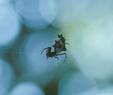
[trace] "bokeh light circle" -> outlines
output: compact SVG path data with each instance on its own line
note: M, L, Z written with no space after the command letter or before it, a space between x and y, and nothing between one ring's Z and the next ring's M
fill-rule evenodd
M4 46L12 42L16 38L19 33L20 26L18 25L20 25L19 22L19 16L18 15L11 4L5 4L1 6L0 7L0 46Z

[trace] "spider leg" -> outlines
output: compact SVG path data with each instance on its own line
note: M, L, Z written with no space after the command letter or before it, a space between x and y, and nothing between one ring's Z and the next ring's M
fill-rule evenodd
M41 54L47 49L49 48L44 48L41 53Z
M65 58L67 58L67 54L65 53L61 53L56 55L65 55Z

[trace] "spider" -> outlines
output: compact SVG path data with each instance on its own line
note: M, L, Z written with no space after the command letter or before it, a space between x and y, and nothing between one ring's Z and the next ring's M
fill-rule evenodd
M61 55L65 55L66 58L66 53L58 53L54 51L51 51L52 48L50 47L46 47L48 48L44 48L42 52L41 51L41 55L46 49L46 54L47 60L49 58L53 58L53 57L57 59L59 59L58 56Z
M65 43L65 39L62 34L60 36L58 33L58 38L60 39L56 40L55 39L55 44L51 47L44 48L41 53L42 54L46 49L46 57L49 58L53 58L53 57L57 59L59 59L58 56L61 55L65 55L65 59L66 57L66 53L62 53L60 52L66 51ZM54 48L54 51L52 51L52 48Z

